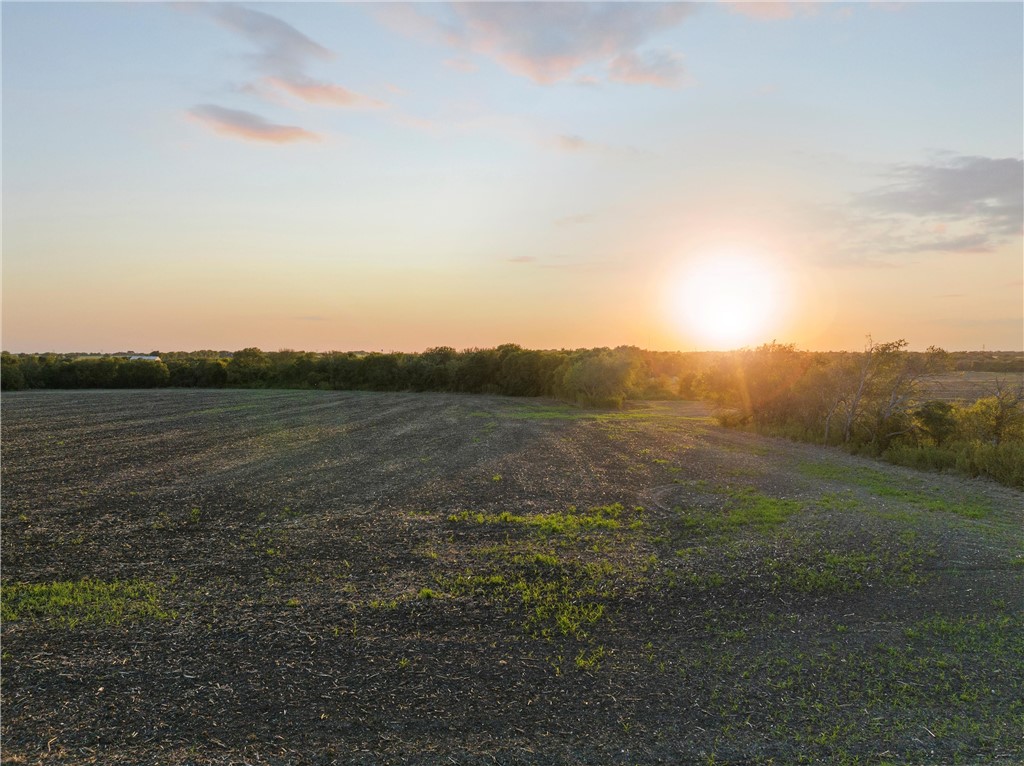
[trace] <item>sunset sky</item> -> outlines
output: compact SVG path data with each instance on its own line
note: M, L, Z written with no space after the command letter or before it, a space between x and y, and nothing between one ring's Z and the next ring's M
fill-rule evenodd
M225 349L418 350L433 346L488 347L511 341L533 349L631 345L662 350L730 348L777 340L808 349L861 349L869 333L877 342L906 338L912 348L1020 350L1024 345L1022 218L1024 179L1024 7L1020 3L380 4L295 4L3 3L3 349L13 352Z

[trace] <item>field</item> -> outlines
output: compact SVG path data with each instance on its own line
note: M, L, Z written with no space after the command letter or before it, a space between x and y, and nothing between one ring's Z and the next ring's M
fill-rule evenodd
M5 395L2 403L3 763L204 764L559 764L1022 763L1024 753L1024 494L989 482L918 472L799 444L718 428L700 403L652 403L616 412L586 412L548 401L437 394L265 391L168 390L145 392L28 392Z
M998 390L1011 391L1024 387L1024 377L1021 373L1003 372L953 371L927 377L923 380L921 399L957 400L969 403L981 398L995 395Z

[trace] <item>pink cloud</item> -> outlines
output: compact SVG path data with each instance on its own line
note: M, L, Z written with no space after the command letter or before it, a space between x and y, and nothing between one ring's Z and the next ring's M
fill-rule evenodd
M556 146L563 151L570 152L576 152L588 148L588 143L581 137L577 135L559 135L556 139Z
M310 103L352 108L376 109L386 106L384 102L356 93L341 86L317 81L307 77L269 77L265 81L272 86Z
M289 24L271 15L232 3L198 4L197 9L212 18L215 22L239 35L255 47L255 53L249 56L255 70L264 75L262 82L309 103L350 108L381 108L385 103L334 84L318 81L307 74L308 67L316 60L326 61L334 58L334 54ZM251 84L244 87L243 91L264 96L270 91Z
M659 32L677 25L692 11L691 6L681 3L458 3L444 6L398 5L387 6L379 15L382 20L404 33L492 58L509 71L542 84L551 84L573 78L582 67L605 64L626 53L645 61L651 54L642 55L637 50ZM662 83L665 75L646 79Z
M245 111L231 109L210 104L202 104L189 110L188 115L214 132L234 138L256 142L280 144L301 141L318 141L322 139L319 135L298 127L271 123L258 115Z

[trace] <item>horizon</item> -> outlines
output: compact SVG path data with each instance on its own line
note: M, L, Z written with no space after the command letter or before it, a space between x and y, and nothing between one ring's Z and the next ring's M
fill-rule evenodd
M868 336L882 342L905 338L910 350L1022 352L1024 344L1024 5L998 4L719 3L374 4L370 3L64 4L3 3L3 350L15 353L106 353L104 349L367 351L414 354L443 344L461 350L513 343L536 350L632 346L651 351L728 351L779 341L807 351L861 351Z
M143 351L136 349L129 349L113 351L79 349L11 352L7 349L1 349L6 353L18 355L35 356L55 355L60 356L78 355L83 356L113 357L139 355L193 354L207 352L215 352L219 354L234 354L244 350L255 349L267 354L291 353L328 355L333 354L395 354L416 355L443 348L449 348L460 354L478 351L496 350L504 346L517 346L526 351L551 352L571 352L607 349L634 348L642 353L663 354L729 354L753 350L766 345L776 344L782 346L793 345L797 352L819 354L860 353L867 350L866 346L859 349L808 349L776 340L767 343L728 349L673 349L669 350L651 349L633 345L544 348L527 347L511 342L479 347L461 347L439 344L415 350L389 349L354 349L329 348L321 349L285 348L272 349L249 345L233 349L221 348L168 349ZM944 349L936 347L950 354L963 354L1024 355L1024 351L1012 349L992 349L984 348L962 349ZM903 350L909 353L927 353L929 348L915 348L908 346Z

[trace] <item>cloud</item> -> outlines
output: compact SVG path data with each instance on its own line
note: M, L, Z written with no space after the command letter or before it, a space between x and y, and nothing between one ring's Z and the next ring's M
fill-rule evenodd
M255 69L263 75L265 84L309 103L348 108L379 108L385 106L383 102L354 92L339 85L318 81L307 74L307 68L316 61L327 61L335 58L332 52L284 21L261 11L252 10L233 3L209 3L196 6L199 11L206 14L217 23L249 41L257 50L249 58ZM242 91L254 93L263 92L259 87L247 86Z
M1024 228L1024 161L1012 158L997 159L973 156L954 156L941 163L927 165L909 164L895 166L888 174L891 183L860 195L858 202L862 208L884 214L936 219L942 221L969 222L995 237L1019 236Z
M301 141L320 141L321 136L299 127L272 123L257 115L246 111L231 109L211 104L202 104L190 109L188 114L215 132L231 137L250 141L279 144Z
M507 262L512 263L533 263L537 261L537 258L533 256L515 256L506 259Z
M270 77L266 79L266 83L271 86L309 103L330 105L351 108L375 109L387 106L384 102L359 94L337 85L317 81L304 76L298 76L290 79L278 77Z
M581 137L577 135L563 135L558 135L555 141L557 148L567 152L575 152L583 150L588 147L588 143Z
M911 241L903 245L896 245L890 249L894 252L916 253L921 252L948 252L973 253L990 252L993 248L993 243L988 234L977 232L956 237L938 238L929 240Z
M822 223L835 231L835 243L827 249L833 265L844 263L855 265L879 264L880 257L894 265L905 265L908 255L935 253L982 254L990 252L1024 235L1024 161L1012 158L993 158L945 154L929 163L893 165L881 175L882 184L852 197L847 205L824 212Z
M608 68L610 79L617 82L636 84L648 84L664 87L673 87L682 83L685 73L685 69L682 63L682 56L670 51L654 50L640 54L626 52L613 59Z
M625 55L619 65L619 81L664 85L679 75L677 62L669 66L671 54L663 52L643 52L638 49L658 33L677 25L693 10L685 3L497 3L459 3L442 6L409 4L385 6L379 17L400 32L492 58L509 71L545 85L572 79L583 67L604 66ZM650 71L645 79L623 79L623 71Z
M290 74L300 74L311 58L326 60L332 59L334 54L279 18L232 3L210 3L198 6L218 23L246 38L258 48L258 52L254 57L260 69Z

